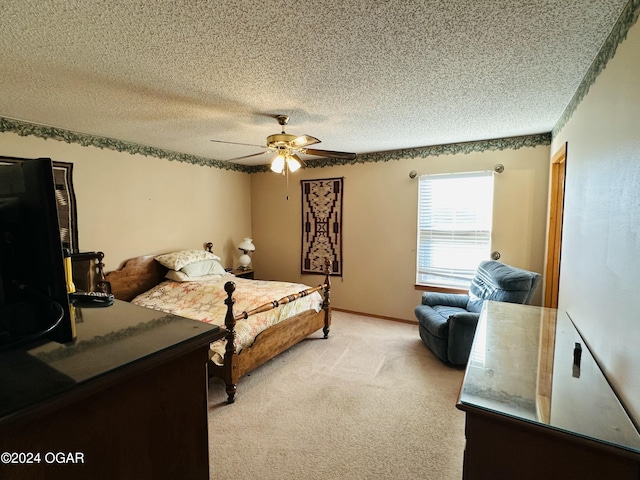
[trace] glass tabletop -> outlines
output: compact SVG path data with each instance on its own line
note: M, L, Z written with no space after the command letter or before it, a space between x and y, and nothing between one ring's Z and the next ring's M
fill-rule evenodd
M99 308L76 308L75 316L76 340L68 344L46 341L5 352L0 355L0 418L91 381L188 342L201 341L204 345L220 332L220 326L205 323L141 307L116 300L112 306Z
M460 395L460 405L487 410L502 415L509 416L640 453L640 435L566 312L545 308L486 301L480 318Z

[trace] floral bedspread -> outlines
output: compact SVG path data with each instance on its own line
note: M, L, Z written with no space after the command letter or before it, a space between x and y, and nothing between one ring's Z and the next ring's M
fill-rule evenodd
M309 288L307 285L295 283L244 279L230 275L226 275L218 279L200 282L178 282L167 280L137 297L131 302L137 305L205 322L223 326L227 308L224 302L227 296L223 286L230 279L237 285L233 296L235 300L234 315ZM319 292L309 295L267 311L236 322L236 334L235 351L238 352L252 344L256 336L270 326L306 310L313 309L317 312L321 310L322 298ZM220 366L223 362L226 340L222 340L211 344L212 360Z

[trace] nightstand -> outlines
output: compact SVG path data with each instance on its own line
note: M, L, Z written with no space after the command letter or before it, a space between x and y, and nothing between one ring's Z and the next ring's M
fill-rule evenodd
M240 278L253 279L254 279L254 270L252 269L244 270L239 268L235 268L237 269L233 269L229 272Z

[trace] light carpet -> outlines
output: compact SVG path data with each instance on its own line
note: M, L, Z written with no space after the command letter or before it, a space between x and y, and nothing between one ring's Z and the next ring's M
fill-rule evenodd
M209 388L209 431L211 479L368 479L417 479L438 480L461 479L464 444L464 414L455 407L464 372L441 363L421 342L416 325L402 323L334 311L329 339L322 339L322 332L316 333L241 379L235 403L227 406L223 383L212 379Z

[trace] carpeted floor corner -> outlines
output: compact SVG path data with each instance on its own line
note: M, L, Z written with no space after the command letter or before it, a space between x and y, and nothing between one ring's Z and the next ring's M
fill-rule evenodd
M227 406L224 385L217 380L211 380L209 388L209 442L211 479L368 479L409 479L458 480L462 478L462 463L464 447L464 413L454 408L465 371L444 365L421 343L417 326L334 311L330 337L324 340L320 331L240 380L236 403Z

